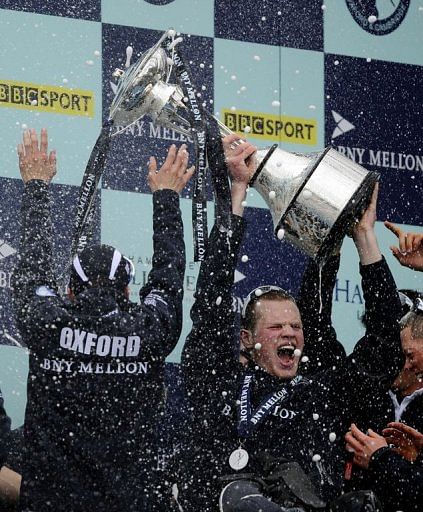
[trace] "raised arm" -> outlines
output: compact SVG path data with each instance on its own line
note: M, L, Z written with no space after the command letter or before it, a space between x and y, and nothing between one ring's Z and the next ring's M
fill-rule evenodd
M168 151L167 157L162 167L158 169L155 157L150 157L148 180L153 196L153 263L146 285L140 290L141 312L138 320L149 325L147 331L159 339L159 345L155 347L155 354L162 351L166 354L171 353L179 338L182 325L182 314L183 282L186 262L182 220L179 205L179 195L193 174L194 168L187 169L189 155L184 144L178 150L173 144Z
M210 236L206 257L200 268L195 295L195 301L191 311L193 326L185 344L182 356L182 362L187 390L193 399L207 393L207 386L225 372L232 371L238 360L237 349L239 341L235 337L234 326L235 316L232 305L232 288L239 249L245 229L245 224L242 218L244 200L250 172L245 161L257 149L246 143L236 146L233 150L229 148L236 136L227 136L223 141L232 178L231 194L232 202L232 221L231 232L219 225L214 226ZM208 364L201 364L206 360Z
M365 336L358 341L353 351L330 378L333 392L339 397L344 419L349 418L358 422L365 414L366 409L362 402L362 396L367 390L382 387L388 389L404 364L404 358L401 347L400 338L399 318L401 314L401 306L394 279L379 249L374 229L376 217L377 186L375 187L371 202L361 219L353 229L353 238L358 250L360 259L360 268L365 305L367 329ZM353 392L356 389L363 389L360 393Z
M360 220L353 229L353 239L358 251L360 262L360 271L362 278L362 285L365 303L365 309L367 333L383 337L389 337L392 332L399 332L398 322L401 317L401 305L394 279L379 249L374 228L376 216L378 185L376 184L370 204Z
M17 261L12 280L14 306L18 322L21 327L25 327L25 319L35 314L38 302L36 299L38 295L48 293L55 294L56 286L53 270L52 247L52 227L50 213L49 183L56 173L56 155L54 151L48 153L48 138L46 129L42 129L39 145L36 130L32 129L24 132L23 143L18 145L19 168L24 185L24 190L21 207L21 238Z

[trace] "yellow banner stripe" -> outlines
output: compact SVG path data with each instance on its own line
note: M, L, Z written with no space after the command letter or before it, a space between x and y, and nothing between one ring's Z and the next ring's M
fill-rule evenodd
M227 109L223 109L222 114L223 123L231 130L246 136L278 142L287 142L305 145L317 145L317 121L314 119L309 119L298 117L280 116L262 113L238 110L234 111Z
M0 106L21 109L28 109L36 111L52 112L60 114L79 116L93 117L95 104L93 92L87 90L67 88L59 86L52 86L29 83L4 80L0 80Z

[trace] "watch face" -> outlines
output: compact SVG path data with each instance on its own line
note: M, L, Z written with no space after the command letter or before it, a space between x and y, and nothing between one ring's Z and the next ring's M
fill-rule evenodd
M247 451L241 448L238 448L238 449L232 452L229 458L229 464L232 469L237 470L243 469L248 463L249 459L249 456Z

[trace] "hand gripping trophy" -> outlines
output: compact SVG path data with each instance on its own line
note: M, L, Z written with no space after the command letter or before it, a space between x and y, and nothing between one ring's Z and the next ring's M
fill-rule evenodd
M368 171L330 147L322 151L308 154L291 153L274 146L258 150L256 157L257 167L249 182L264 199L272 215L275 235L280 238L284 235L287 240L313 258L323 262L343 238L351 225L369 203L372 191L379 175ZM215 126L219 137L233 133L225 125L203 110L197 101L196 91L189 69L185 64L179 49L182 38L176 37L174 31L169 30L133 64L124 71L119 69L113 74L120 78L110 111L109 122L117 124L124 129L145 116L150 117L154 123L174 130L194 140L197 148L197 182L204 188L206 159L210 158L205 148L210 126ZM220 176L215 179L215 192L219 193L219 188L224 188L224 179ZM198 187L194 185L194 197L197 189L200 204L206 204ZM227 202L228 194L219 203ZM192 210L202 211L200 206ZM169 81L174 76L174 82Z

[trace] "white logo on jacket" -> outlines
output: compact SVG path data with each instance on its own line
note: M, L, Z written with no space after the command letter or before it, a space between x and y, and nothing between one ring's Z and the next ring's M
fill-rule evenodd
M140 351L140 337L136 335L131 335L126 337L122 336L114 336L102 335L98 336L97 334L78 329L72 329L68 326L61 329L60 338L60 346L65 349L84 354L89 354L101 356L124 357L133 357L138 355Z

